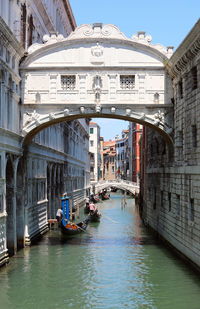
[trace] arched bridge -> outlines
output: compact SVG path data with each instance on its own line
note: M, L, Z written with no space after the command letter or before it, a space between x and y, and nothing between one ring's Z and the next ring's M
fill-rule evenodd
M171 103L172 93L171 79L165 67L172 50L159 45L151 45L151 37L140 31L129 40L115 25L104 25L98 24L80 26L66 38L61 35L44 36L44 44L36 43L29 47L27 57L21 64L21 73L23 80L24 97L22 99L22 111L24 144L28 144L35 134L46 127L64 121L68 121L80 118L113 118L136 122L150 127L158 131L169 144L173 143L172 137L173 129L173 104Z
M97 193L104 189L110 188L113 187L127 191L128 191L134 195L136 195L139 193L140 189L138 184L130 181L119 179L121 180L111 180L99 181L99 182L95 184L95 193Z

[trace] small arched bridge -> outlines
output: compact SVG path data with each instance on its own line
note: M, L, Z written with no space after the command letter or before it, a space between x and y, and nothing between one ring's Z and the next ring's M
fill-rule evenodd
M127 191L128 191L134 195L136 195L139 193L140 189L138 184L133 182L121 179L117 180L108 180L100 181L94 185L95 187L95 193L97 193L104 189L105 189L113 187Z

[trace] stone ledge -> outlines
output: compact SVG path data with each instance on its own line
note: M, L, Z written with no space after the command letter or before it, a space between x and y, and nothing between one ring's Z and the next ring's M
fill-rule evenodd
M5 265L9 262L9 257L7 252L4 252L1 257L1 254L0 257L0 267L4 266Z

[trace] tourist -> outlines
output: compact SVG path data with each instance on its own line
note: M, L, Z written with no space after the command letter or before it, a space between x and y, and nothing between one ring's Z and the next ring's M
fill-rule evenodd
M56 218L58 223L61 221L63 214L63 210L59 207L56 214Z

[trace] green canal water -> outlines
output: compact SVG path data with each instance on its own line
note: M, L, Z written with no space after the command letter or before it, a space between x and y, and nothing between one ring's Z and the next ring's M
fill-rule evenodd
M133 199L128 199L125 209L120 208L122 196L118 193L113 193L111 199L99 204L99 208L102 214L102 219L100 223L90 224L86 233L67 239L62 238L58 230L53 230L44 236L41 241L29 248L19 251L16 257L12 258L10 264L0 270L0 309L54 309L58 308L89 309L145 309L200 309L200 278L151 235L141 223Z

